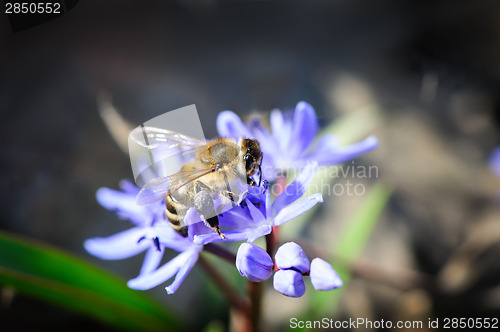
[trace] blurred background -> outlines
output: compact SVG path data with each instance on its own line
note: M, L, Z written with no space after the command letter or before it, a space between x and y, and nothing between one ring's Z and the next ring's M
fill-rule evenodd
M320 317L341 319L361 317L389 320L458 317L497 317L500 310L500 223L499 179L490 172L487 162L492 149L500 144L500 2L492 0L464 1L299 1L103 1L86 0L52 21L14 33L5 14L0 17L0 111L2 115L0 134L0 229L51 244L116 273L125 280L137 276L143 256L123 261L101 261L84 252L83 241L90 237L111 235L130 226L97 204L94 193L100 187L118 188L119 180L132 177L129 159L114 141L98 112L97 95L107 90L120 114L135 126L162 113L196 103L207 138L216 136L215 118L220 111L230 109L244 117L256 112L264 114L275 108L292 108L302 99L314 105L323 126L348 118L344 137L360 139L372 134L378 136L380 147L360 158L359 164L378 166L379 176L365 183L368 188L378 181L391 188L392 195L359 261L353 267L353 278L344 291L339 306ZM20 294L3 291L0 297L0 319L6 331L24 330L36 326L56 330L111 330L108 326L71 311ZM195 269L174 296L168 296L162 287L146 292L189 322L190 328L201 329L215 321L227 324L229 310L223 298L212 289L202 272ZM348 221L364 197L339 195L326 197L313 222L299 233L315 248L335 242L336 230ZM271 329L286 330L290 318L305 310L311 290L301 299L285 298L269 286L264 298L264 323Z

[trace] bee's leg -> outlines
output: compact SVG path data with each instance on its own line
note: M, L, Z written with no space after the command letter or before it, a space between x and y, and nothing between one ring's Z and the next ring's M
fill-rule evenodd
M207 222L210 227L215 228L215 231L220 235L222 239L225 239L225 235L220 231L219 222L216 212L214 208L214 203L212 198L210 194L206 191L202 190L195 195L194 200L194 205L195 209L203 218L205 222Z
M219 224L218 216L216 215L212 217L211 217L206 220L209 225L213 228L214 228L218 235L223 239L224 239L226 238L225 234L222 233L220 229Z
M256 182L252 179L249 177L247 177L247 184L248 184L253 187L254 186L256 185Z

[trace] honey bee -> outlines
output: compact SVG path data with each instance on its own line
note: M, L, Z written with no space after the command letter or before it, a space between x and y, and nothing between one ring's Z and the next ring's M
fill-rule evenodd
M255 182L251 177L259 170L259 184L262 178L261 165L263 156L259 142L252 138L243 138L237 141L227 138L218 138L206 141L183 135L173 131L152 127L142 127L135 128L129 135L129 143L133 142L147 149L151 157L166 155L182 160L182 166L175 173L150 179L143 186L137 196L137 203L143 206L163 199L166 205L165 214L174 229L183 236L187 236L188 225L184 224L184 218L190 208L194 208L202 217L203 221L211 227L225 240L225 236L220 230L218 216L228 204L232 207L240 200L242 194L238 188L248 185L255 186ZM162 163L172 161L172 158L163 158ZM217 208L214 201L223 202Z

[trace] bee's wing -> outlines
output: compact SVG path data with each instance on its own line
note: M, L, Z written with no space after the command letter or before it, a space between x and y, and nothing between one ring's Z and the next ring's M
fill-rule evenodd
M170 176L152 179L145 184L137 196L136 202L140 205L144 205L152 203L164 198L169 195L175 192L184 186L214 171L213 168L206 168L204 169L188 170L179 172Z
M165 149L177 149L180 147L195 148L206 145L206 141L191 137L169 130L147 126L141 126L134 129L129 135L129 139L138 144L148 149L153 150L158 148Z
M183 164L187 163L198 154L201 149L207 149L207 142L196 138L187 136L170 130L147 126L141 126L134 129L129 136L129 151L134 177L138 185L141 186L151 180L170 176L179 172ZM165 187L165 184L160 185Z

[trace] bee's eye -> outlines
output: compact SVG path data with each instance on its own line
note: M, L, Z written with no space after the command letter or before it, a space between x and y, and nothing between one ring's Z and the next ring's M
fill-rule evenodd
M253 161L250 155L249 154L245 154L243 160L244 158L245 163L245 167L247 171L251 170L253 167Z

